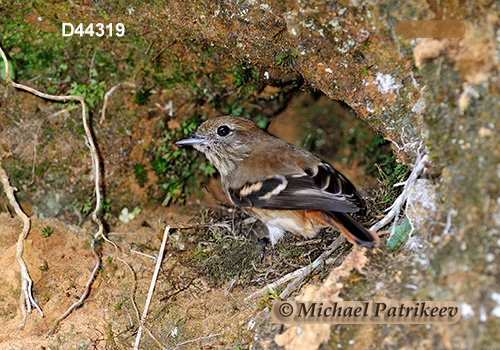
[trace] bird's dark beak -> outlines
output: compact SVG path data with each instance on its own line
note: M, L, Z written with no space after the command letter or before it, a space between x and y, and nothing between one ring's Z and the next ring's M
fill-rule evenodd
M206 140L203 138L195 136L192 136L185 139L180 140L175 143L176 145L187 146L185 145L192 146L204 143Z

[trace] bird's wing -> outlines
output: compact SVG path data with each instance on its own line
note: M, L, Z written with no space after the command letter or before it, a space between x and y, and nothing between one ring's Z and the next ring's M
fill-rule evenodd
M299 174L283 175L276 175L257 181L247 182L237 187L228 187L226 192L234 204L243 207L250 207L268 209L291 210L317 210L341 212L357 212L364 209L363 201L353 185L341 174L326 162L319 162L312 168L307 168Z

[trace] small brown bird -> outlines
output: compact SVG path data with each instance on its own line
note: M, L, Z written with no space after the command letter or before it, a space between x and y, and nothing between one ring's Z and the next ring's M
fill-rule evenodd
M341 174L330 165L309 152L275 137L260 129L255 123L243 118L225 116L208 120L201 125L191 137L176 142L177 145L190 145L204 153L209 160L220 172L224 192L233 204L246 210L266 225L268 229L270 240L273 245L281 239L285 232L310 237L318 233L320 229L331 226L337 227L352 243L367 247L377 246L379 242L378 236L360 225L346 213L363 212L365 208L363 200L353 185Z

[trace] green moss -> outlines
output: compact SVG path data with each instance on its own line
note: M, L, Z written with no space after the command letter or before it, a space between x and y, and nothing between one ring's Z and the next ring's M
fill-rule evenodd
M42 230L42 234L44 238L46 238L50 237L53 232L53 230L49 227L44 227Z
M281 300L279 296L282 290L278 289L274 289L268 285L267 289L268 288L265 294L257 300L255 308L258 310L265 308L271 310L272 306L275 301L279 301Z
M136 92L135 101L138 105L145 105L147 102L151 94L151 89L143 88L141 89L140 89Z
M10 55L18 68L16 73L19 80L28 80L41 75L49 75L54 64L60 64L65 57L57 54L64 50L68 44L62 40L61 36L57 33L42 31L32 24L28 24L18 19L11 16L7 16L3 20L0 30L3 49L8 51L13 48L20 48Z
M12 173L12 180L16 182L20 182L21 178L22 179L26 180L28 178L30 169L26 167L22 167L15 169Z
M94 209L94 204L92 195L87 197L83 196L81 198L77 198L73 200L72 206L78 210L84 217L87 217Z
M144 164L135 164L134 167L134 171L135 177L140 186L143 187L147 181L147 172Z
M45 272L48 271L49 268L47 263L45 260L42 265L39 267L41 271Z
M256 84L259 76L259 72L255 68L251 66L250 67L246 66L239 64L241 65L236 65L233 75L235 80L235 87L238 87L248 85L250 89L256 89Z
M200 244L194 249L192 259L190 264L194 266L216 284L223 283L234 279L240 281L248 280L254 272L254 265L259 263L260 257L260 248L257 242L249 240L243 237L235 237L230 234L229 235L221 236L217 238L214 235L208 244Z
M85 132L85 130L83 125L77 125L75 131L78 135L83 135Z
M290 66L293 64L294 60L298 56L297 51L296 49L292 49L284 51L283 51L279 53L276 57L276 65L281 66Z

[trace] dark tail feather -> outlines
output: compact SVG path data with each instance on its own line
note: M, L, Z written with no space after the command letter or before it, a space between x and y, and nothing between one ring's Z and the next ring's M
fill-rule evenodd
M338 212L328 212L329 215L333 222L338 228L346 237L351 243L361 246L366 247L376 247L379 243L379 238L377 234L368 230L363 227L347 214Z

